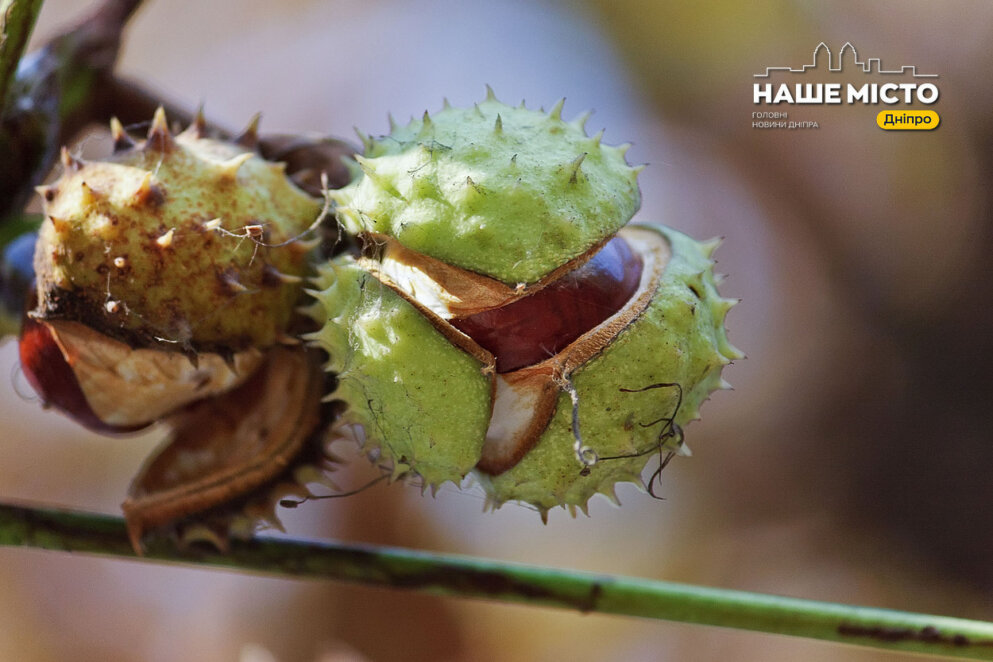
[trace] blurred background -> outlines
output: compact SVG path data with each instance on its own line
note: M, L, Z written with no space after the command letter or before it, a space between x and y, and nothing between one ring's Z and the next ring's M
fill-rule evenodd
M595 109L587 129L606 128L607 143L634 142L628 159L650 164L640 178L644 201L637 220L664 222L698 237L725 236L717 270L730 274L721 291L744 300L728 317L731 338L749 357L724 371L737 390L716 394L686 433L694 457L676 459L664 473L658 502L630 485L619 490L623 508L594 500L589 518L553 511L546 527L530 509L512 506L484 515L481 495L444 489L433 499L410 487L380 485L353 498L316 502L282 514L290 535L390 544L786 595L993 620L993 485L993 413L993 293L983 261L993 242L990 199L993 4L981 2L825 2L781 0L754 2L458 2L451 0L146 1L127 34L118 70L185 108L204 102L209 119L236 130L262 110L264 131L314 131L354 140L353 125L374 134L387 132L387 111L399 118L483 98L487 82L505 102L549 107L565 95L567 117ZM400 592L0 548L0 660L235 660L243 662L362 660L898 660L902 657L766 635L407 594ZM16 349L10 342L0 352L0 480L0 498L117 513L131 476L162 436L158 430L133 438L99 438L40 408L16 368ZM836 52L847 41L892 69L908 63L939 76L941 127L931 132L887 132L875 127L876 106L790 106L790 119L818 121L818 130L753 130L752 76L768 66L800 66L822 39ZM94 3L47 0L39 21L36 43L65 26ZM369 474L360 465L337 476L340 483L359 485Z

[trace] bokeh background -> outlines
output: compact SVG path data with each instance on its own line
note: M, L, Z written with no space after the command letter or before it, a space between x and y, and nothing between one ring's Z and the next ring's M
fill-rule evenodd
M737 391L717 393L686 433L694 457L677 459L665 472L659 502L632 487L619 490L623 508L595 500L588 519L556 510L545 527L533 511L512 506L484 515L481 495L444 489L433 499L407 486L379 486L353 498L315 503L282 514L290 534L389 544L836 601L993 620L993 442L992 426L993 293L986 260L993 242L990 202L993 5L982 2L764 0L760 2L458 2L450 0L147 1L127 34L119 70L187 108L204 101L209 119L236 130L260 110L265 131L313 131L352 139L352 127L383 134L388 110L398 118L480 99L488 82L503 101L548 107L565 95L567 116L595 109L589 129L607 128L607 142L634 142L628 160L650 164L640 177L644 200L638 220L664 222L699 237L725 236L718 269L731 275L722 291L744 300L729 316L731 339L749 355L725 371ZM0 548L0 659L25 661L236 660L241 662L363 660L896 660L900 657L767 635L407 594L400 592ZM56 414L42 412L17 368L10 342L1 349L0 416L0 499L116 512L132 474L161 437L161 430L124 440L91 436ZM871 107L791 107L789 119L818 121L819 130L753 130L752 75L771 65L800 65L821 39L836 50L851 40L862 55L939 74L941 127L933 132L883 132ZM48 0L35 39L50 36L94 3ZM345 484L360 484L369 473L357 466L338 477Z

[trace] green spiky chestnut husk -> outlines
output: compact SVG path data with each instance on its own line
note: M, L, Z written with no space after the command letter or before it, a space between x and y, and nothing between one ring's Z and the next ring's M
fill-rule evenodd
M433 486L449 481L459 483L479 460L483 439L490 418L492 381L484 372L484 364L467 352L453 349L451 341L432 325L428 317L389 287L378 281L349 257L342 257L318 268L315 317L325 322L323 329L312 337L331 356L327 368L336 374L338 386L332 397L350 405L341 415L338 425L361 424L369 451L397 477L412 470Z
M665 227L635 226L621 230L639 206L636 171L625 163L623 151L586 136L582 121L562 122L560 104L549 114L503 105L491 95L472 109L447 108L366 143L366 156L359 161L364 175L334 195L340 221L364 240L363 255L339 257L320 268L312 314L324 327L309 337L330 354L329 369L338 373L339 387L329 397L348 404L340 424L361 426L367 452L396 475L416 475L432 486L476 474L494 508L510 500L529 503L543 513L555 506L583 509L595 493L612 494L617 481L638 481L651 456L682 448L680 426L697 417L700 403L724 384L720 370L740 353L727 342L723 320L732 302L717 295L710 255L717 243L700 243ZM479 312L500 311L578 274L616 234L632 249L635 278L631 297L556 352L523 366L498 369L500 358L459 328L460 321Z
M84 162L63 152L64 174L54 184L40 188L47 218L42 225L35 255L38 301L34 316L43 320L70 319L134 346L180 347L186 350L228 352L273 344L286 328L300 291L299 281L305 272L307 248L289 240L304 231L318 216L320 204L292 185L280 165L265 161L248 145L206 138L201 120L177 136L171 136L160 108L146 140L134 143L118 124L114 124L115 153L106 160Z
M363 136L365 156L358 159L364 175L331 196L338 202L338 217L352 234L369 232L391 236L411 250L508 284L532 283L617 232L633 216L640 203L636 169L628 166L624 159L625 148L602 144L600 135L588 137L583 128L586 115L571 123L560 120L561 104L548 114L503 105L492 96L470 108L448 107L432 116L425 115L377 140Z

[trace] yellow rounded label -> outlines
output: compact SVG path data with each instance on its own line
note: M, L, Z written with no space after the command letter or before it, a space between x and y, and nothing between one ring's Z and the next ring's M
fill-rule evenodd
M876 122L879 127L888 130L932 130L940 124L940 117L935 111L929 110L884 110L877 113Z

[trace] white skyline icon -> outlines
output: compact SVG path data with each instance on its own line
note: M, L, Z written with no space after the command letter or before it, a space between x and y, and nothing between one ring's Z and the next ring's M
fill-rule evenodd
M820 66L818 60L822 53L826 53L829 72L840 72L844 70L846 54L851 53L851 62L866 74L902 75L909 72L915 78L937 78L938 74L926 74L918 73L915 65L904 65L898 70L885 70L881 68L881 58L870 58L866 60L860 60L856 49L850 41L845 43L840 50L836 60L831 50L823 40L814 48L812 62L795 69L787 66L771 67L766 67L765 73L752 75L761 78L769 78L772 72L804 73L809 69L816 69Z

